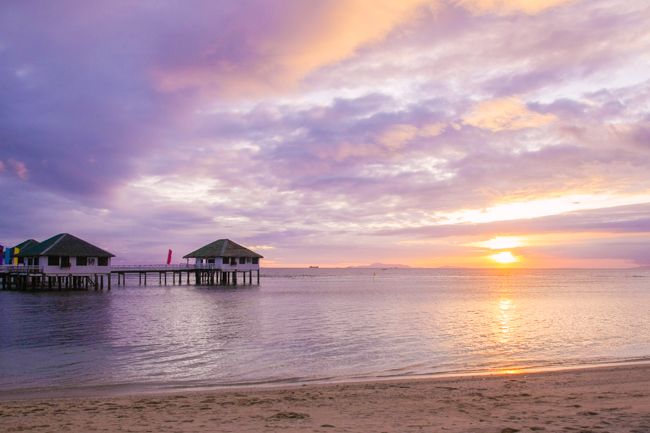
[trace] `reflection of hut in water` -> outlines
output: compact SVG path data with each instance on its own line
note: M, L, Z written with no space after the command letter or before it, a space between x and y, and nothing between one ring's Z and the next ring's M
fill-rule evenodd
M211 269L215 271L216 277L221 279L221 284L228 284L232 276L232 282L236 284L238 271L243 274L244 282L246 281L246 272L249 276L249 282L252 282L252 272L257 270L257 283L259 283L259 272L260 266L259 261L263 256L228 239L220 239L202 247L195 251L184 256L185 259L195 259L195 267L200 268Z
M18 259L26 260L27 268L35 272L31 279L39 278L31 284L43 285L47 282L49 289L54 286L70 288L86 288L90 286L103 287L104 276L106 276L110 287L111 259L114 255L81 239L66 233L62 233L21 251L17 255Z

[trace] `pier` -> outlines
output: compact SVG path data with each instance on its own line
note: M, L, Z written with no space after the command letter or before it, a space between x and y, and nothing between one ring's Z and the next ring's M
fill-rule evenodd
M158 285L168 285L168 276L171 275L171 285L182 285L184 280L186 285L238 285L239 275L243 284L253 284L254 275L252 270L240 270L236 269L236 265L232 265L230 269L224 269L221 265L207 264L152 265L116 265L112 266L111 274L117 274L118 285L124 285L126 282L126 274L139 274L139 285L147 285L147 274L158 274ZM259 284L259 268L256 271L256 284Z
M78 275L49 275L44 272L44 267L36 265L6 265L0 266L0 288L6 290L105 290L111 290L112 276L117 275L117 286L126 285L126 274L137 274L139 278L139 285L147 285L149 278L158 276L158 285L192 285L211 286L224 285L253 284L254 278L259 285L259 269L254 273L250 270L224 269L213 264L188 264L166 265L113 265L105 280L104 274Z

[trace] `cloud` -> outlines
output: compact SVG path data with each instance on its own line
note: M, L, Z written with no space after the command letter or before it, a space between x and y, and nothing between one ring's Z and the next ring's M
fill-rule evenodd
M581 0L455 0L456 3L464 6L476 13L498 12L503 13L524 12L530 14L535 14L554 7L564 4L570 4Z
M30 174L24 163L21 162L16 160L10 159L8 163L12 170L19 178L23 180L27 180L29 178Z
M360 47L382 41L396 27L417 17L424 8L432 7L436 2L428 0L342 0L306 2L290 0L271 4L259 1L249 0L241 3L225 26L226 30L200 42L191 63L182 65L163 63L153 72L158 90L170 92L191 88L200 88L223 95L236 97L278 92L296 86L299 80L318 68L335 63L354 55Z
M195 41L195 45L189 47L191 53L166 53L152 72L157 90L168 92L196 89L213 94L235 98L247 98L279 93L297 89L302 79L321 68L331 66L357 55L361 49L381 43L390 35L399 32L402 27L407 34L420 19L433 17L447 3L437 0L338 0L305 3L298 0L286 0L271 5L257 0L248 0L231 9L230 16L222 24L223 31L212 31L210 35ZM456 2L479 14L495 12L522 12L534 14L560 4L575 2L564 0L466 0ZM221 15L207 8L203 13Z
M557 120L556 116L552 114L543 115L532 111L517 97L509 97L492 100L484 101L478 103L471 107L472 114L464 116L463 124L470 125L493 131L512 130L516 130L533 127L539 127L547 125Z

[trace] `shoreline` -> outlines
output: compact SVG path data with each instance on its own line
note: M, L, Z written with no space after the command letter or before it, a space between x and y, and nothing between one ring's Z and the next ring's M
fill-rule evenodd
M349 377L318 379L274 380L276 381L223 384L173 385L138 384L134 385L124 384L109 384L82 386L55 387L51 386L40 387L20 388L0 390L0 402L42 399L119 397L135 395L140 395L228 390L267 389L328 384L354 384L370 382L385 382L398 380L431 380L447 378L453 378L526 374L604 368L624 366L650 366L650 358L642 357L608 362L588 364L563 364L534 367L525 367L487 371L453 371L430 374L417 374L401 376L389 376Z
M281 429L292 431L402 431L441 430L486 432L543 431L580 431L587 432L650 431L650 363L598 366L513 374L497 374L424 378L402 378L334 383L295 384L275 386L250 386L191 391L186 390L111 396L98 396L13 400L3 399L0 411L0 431L15 431L31 429L38 431L87 431L95 429L142 431L267 431Z
M403 376L357 377L350 377L302 380L280 380L264 382L259 382L224 384L203 384L191 386L186 385L124 384L106 384L98 385L58 387L50 386L10 389L0 390L0 402L48 399L83 398L122 397L137 395L153 395L173 393L183 393L236 390L285 388L304 386L311 386L327 384L357 384L370 382L375 383L406 380L433 380L438 379L528 374L628 366L650 366L650 358L636 358L632 359L592 364L569 364L563 365L501 369L493 371L476 371L464 372L454 371L431 374L416 374Z

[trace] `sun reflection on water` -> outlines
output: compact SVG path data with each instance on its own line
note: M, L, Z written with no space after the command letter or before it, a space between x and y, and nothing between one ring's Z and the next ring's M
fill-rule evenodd
M500 328L499 341L502 343L507 343L510 341L512 332L511 315L509 310L514 309L514 305L510 299L502 299L499 303L499 318Z

